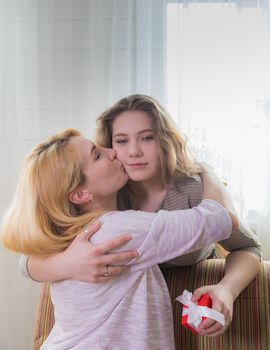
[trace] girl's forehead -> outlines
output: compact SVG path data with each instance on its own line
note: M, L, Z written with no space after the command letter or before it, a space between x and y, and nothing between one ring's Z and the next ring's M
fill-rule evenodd
M141 130L148 129L152 129L153 127L153 121L151 117L146 113L141 111L127 111L118 115L114 120L112 124L112 129L113 133L117 133L122 130L126 132L140 132Z

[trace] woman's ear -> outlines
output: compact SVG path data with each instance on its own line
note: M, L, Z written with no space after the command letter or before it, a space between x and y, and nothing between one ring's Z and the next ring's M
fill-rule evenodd
M75 190L69 194L69 200L74 204L83 204L93 200L93 195L87 191L79 190Z

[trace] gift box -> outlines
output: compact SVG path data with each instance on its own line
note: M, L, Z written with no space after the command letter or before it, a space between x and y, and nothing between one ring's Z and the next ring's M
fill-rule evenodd
M190 316L183 311L181 323L182 325L190 330L195 334L197 335L198 333L196 330L197 327L193 324L193 322L188 323L188 317ZM212 301L209 295L208 294L204 294L197 302L197 305L200 306L204 306L210 308L212 307ZM189 307L185 305L183 305L183 310L186 309L190 308ZM202 319L200 323L208 317L202 316L201 319Z
M224 326L225 322L224 315L219 312L215 310L211 309L212 305L212 300L208 294L204 294L198 301L194 303L191 299L192 299L192 293L185 290L182 295L181 295L175 299L183 304L182 317L181 324L185 327L190 330L197 335L198 333L196 330L203 320L207 318L211 318L218 322Z

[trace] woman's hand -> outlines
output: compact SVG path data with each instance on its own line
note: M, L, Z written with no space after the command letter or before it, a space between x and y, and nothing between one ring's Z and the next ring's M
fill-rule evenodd
M90 238L97 232L101 224L97 222L88 226L87 230L80 232L66 250L58 254L43 259L39 259L31 256L28 261L28 270L31 278L37 281L57 281L67 279L74 279L87 282L97 283L106 281L121 273L127 269L127 263L132 259L138 256L137 251L130 251L115 253L110 253L110 251L119 248L132 239L132 236L126 234L117 236L101 244L95 245L90 242Z
M126 234L117 236L99 245L95 245L90 242L91 237L93 236L100 227L100 223L95 223L87 228L88 233L86 230L79 233L64 253L64 260L68 264L71 278L83 281L92 282L103 282L108 280L126 270L127 266L126 264L139 254L135 251L131 251L115 253L108 253L111 251L120 247L131 240L131 236Z
M212 337L220 335L224 333L228 328L232 320L233 312L233 304L234 300L233 296L230 291L222 285L218 284L214 285L204 286L199 288L194 291L192 301L197 302L203 294L207 294L211 297L212 301L212 309L216 310L224 314L225 320L225 326L223 326L217 322L209 318L205 319L200 325L197 330L200 335L208 336Z

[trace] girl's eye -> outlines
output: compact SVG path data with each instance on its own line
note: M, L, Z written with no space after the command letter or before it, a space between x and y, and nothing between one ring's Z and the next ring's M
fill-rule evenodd
M141 139L144 141L149 141L154 139L154 136L152 135L149 135L145 136Z
M119 139L114 142L117 144L123 144L127 142L127 140L123 139Z

